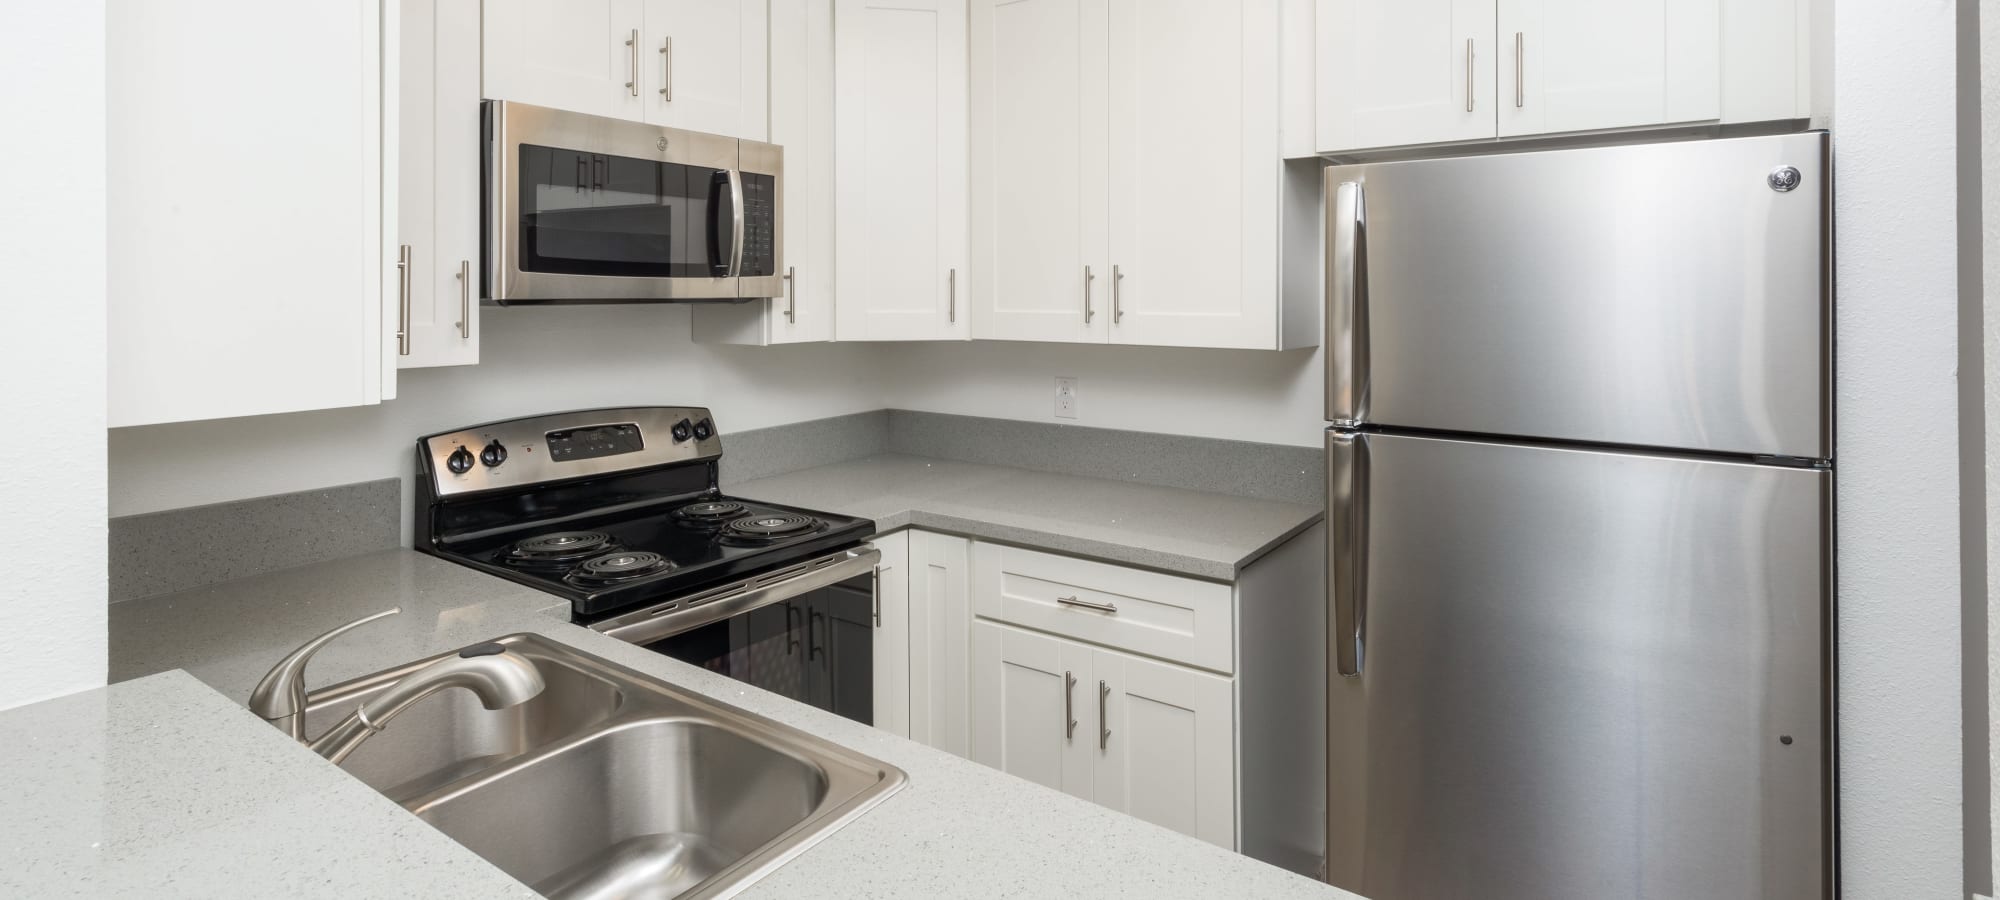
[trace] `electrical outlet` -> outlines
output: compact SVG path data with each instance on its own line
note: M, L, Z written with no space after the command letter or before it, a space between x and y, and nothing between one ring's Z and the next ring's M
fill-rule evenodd
M1055 380L1055 408L1054 413L1056 417L1073 419L1077 418L1078 392L1078 378L1071 376L1058 376Z

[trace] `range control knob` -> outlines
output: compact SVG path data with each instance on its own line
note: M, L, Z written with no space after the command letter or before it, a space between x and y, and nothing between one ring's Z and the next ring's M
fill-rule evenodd
M711 419L705 418L693 426L693 436L698 440L706 440L710 438L714 435L714 427Z
M465 474L473 467L475 460L474 455L461 445L447 457L446 464L449 470L455 474Z
M684 418L676 423L671 427L671 435L676 443L684 442L690 439L694 432L689 420Z
M506 448L495 439L487 445L480 453L480 460L486 467L496 467L506 461L508 454Z

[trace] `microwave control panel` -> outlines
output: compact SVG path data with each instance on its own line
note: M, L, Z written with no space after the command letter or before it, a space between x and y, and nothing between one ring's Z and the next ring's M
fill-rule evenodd
M744 212L744 243L741 268L738 274L745 277L776 275L776 178L772 175L742 172Z

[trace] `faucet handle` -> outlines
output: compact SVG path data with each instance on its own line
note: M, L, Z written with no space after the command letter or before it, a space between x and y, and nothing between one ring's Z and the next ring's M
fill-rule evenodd
M304 714L306 703L305 668L312 656L337 637L360 626L402 612L396 607L361 618L327 631L302 645L280 660L260 681L251 694L248 708L254 713L286 731L295 739L304 740Z

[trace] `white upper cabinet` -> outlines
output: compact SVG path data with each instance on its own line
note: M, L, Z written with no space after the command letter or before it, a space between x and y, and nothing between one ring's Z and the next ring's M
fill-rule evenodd
M1824 102L1824 46L1826 0L1315 0L1315 150L1328 154L1390 147L1610 130L1816 119Z
M770 140L784 149L783 208L784 296L733 304L696 304L691 315L695 341L759 345L830 341L834 337L833 262L833 0L770 0Z
M1720 117L1718 0L1499 0L1498 17L1500 77L1499 134L1504 136L1581 131L1712 120Z
M484 98L515 101L584 113L637 120L644 117L644 8L641 0L483 0L484 45Z
M972 246L977 304L975 332L980 339L1105 342L1109 334L1107 212L1108 149L1106 0L973 0L971 11Z
M641 61L645 121L674 127L761 141L768 139L767 114L767 0L645 0Z
M396 295L398 2L268 4L249 0L113 0L107 5L108 420L113 427L372 404L395 393L392 319Z
M1375 147L1492 138L1496 133L1496 105L1493 93L1496 53L1494 0L1319 0L1316 19L1317 43L1318 142L1321 148Z
M967 109L966 6L959 0L835 0L835 183L837 334L839 340L901 340L962 339L970 336L971 282L967 264Z
M401 368L477 364L480 310L478 292L481 125L480 114L480 19L477 5L446 0L403 0L401 45L399 229L401 278L391 328L402 333L397 346L397 363Z
M976 338L1258 349L1310 347L1318 342L1316 296L1288 305L1280 292L1280 10L1278 0L976 0L972 8L972 228Z
M1105 276L1112 343L1265 349L1315 344L1316 322L1281 321L1278 287L1279 152L1278 13L1276 0L1111 0L1109 14L1109 149L1113 164L1109 180L1109 270ZM1308 325L1292 341L1287 341L1280 327Z

